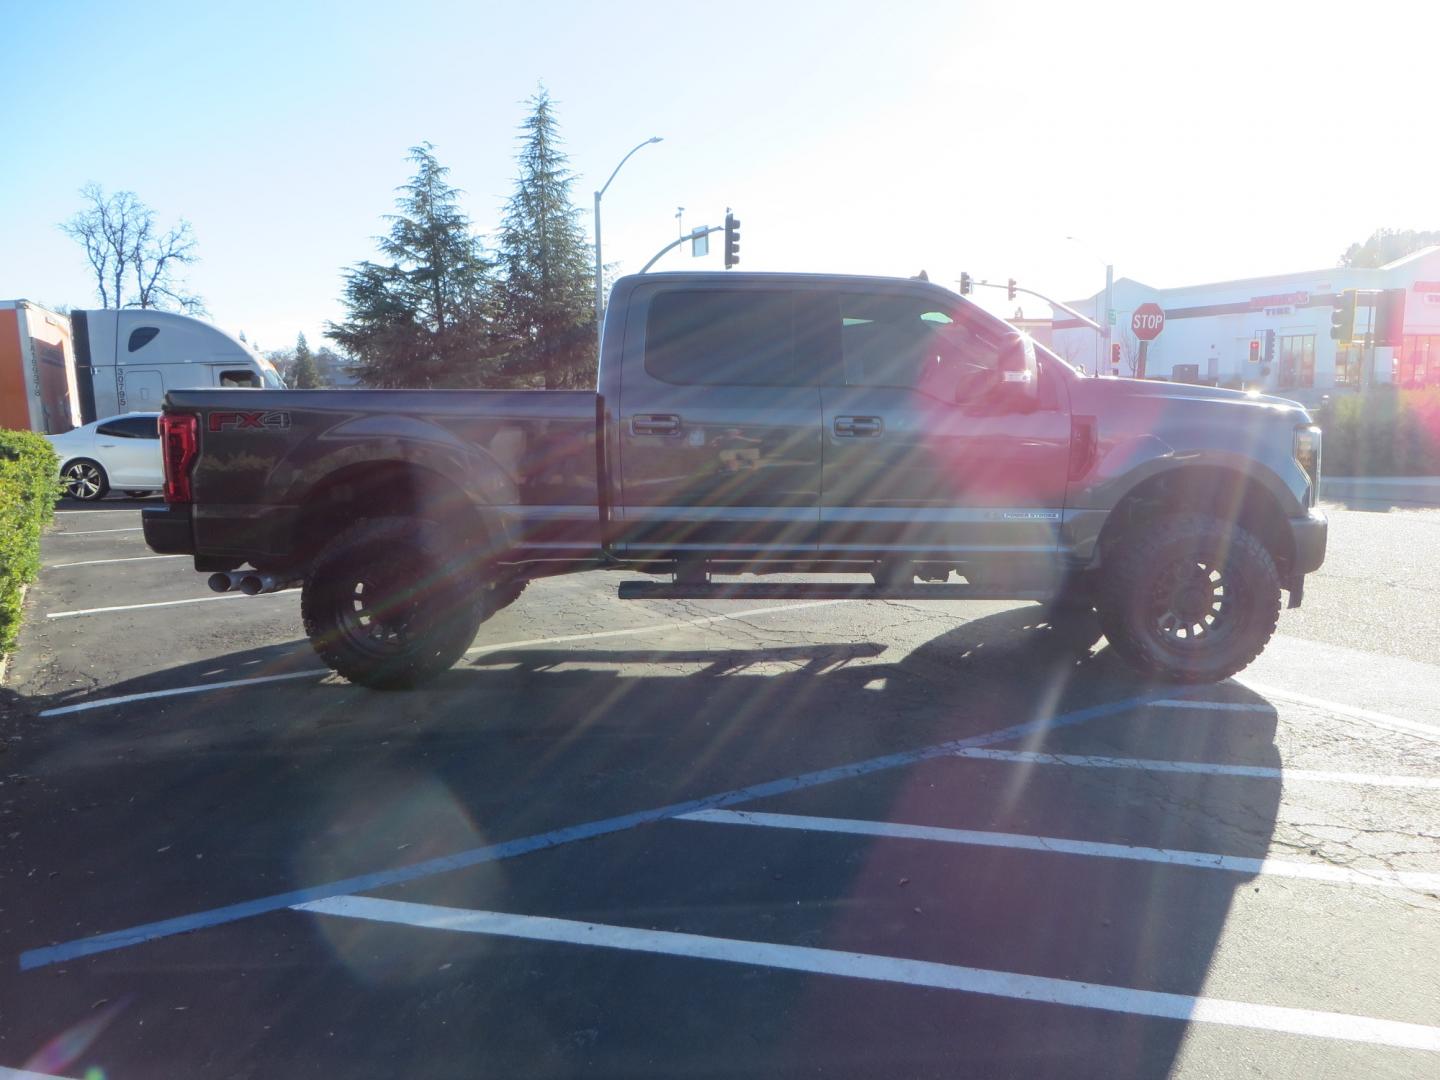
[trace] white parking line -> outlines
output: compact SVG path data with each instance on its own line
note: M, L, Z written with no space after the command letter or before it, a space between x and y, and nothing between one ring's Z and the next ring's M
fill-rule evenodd
M850 602L843 600L827 600L754 609L678 622L670 621L627 629L487 644L473 647L465 655L470 655L545 644L555 644L573 641L648 634L689 626L702 626L724 621L751 618L783 611L808 609ZM328 675L329 669L314 668L297 672L212 683L205 683L98 699L41 711L38 715L44 717L65 715L139 701L201 693L208 691ZM216 598L230 597L243 594L225 593Z
M1146 847L1020 834L978 831L875 821L727 810L702 810L678 816L678 820L927 841L1167 864L1184 867L1346 884L1429 891L1440 890L1440 873L1358 869L1322 863L1315 864Z
M132 527L128 528L93 530L81 530L77 531L65 530L55 532L49 535L61 537L69 536L90 535L143 531L143 527Z
M1366 774L1199 762L1175 761L1085 755L1051 754L1039 752L966 748L956 752L959 757L1027 764L1059 765L1098 768L1118 768L1158 772L1245 777L1289 781L1320 782L1425 790L1440 790L1440 777Z
M52 569L110 564L115 563L166 559L187 558L192 557L187 555L150 555L152 556L130 557L82 561L59 564L51 564L45 569Z
M1217 702L1200 700L1178 699L1163 699L1150 703L1154 706L1158 707L1237 712L1274 712L1273 707L1268 703L1253 703Z
M888 956L593 923L546 917L461 909L359 896L343 896L294 905L294 910L424 928L742 964L759 967L948 990L1194 1023L1203 1023L1385 1046L1440 1052L1440 1028L1362 1016L1137 989Z
M1440 726L1409 720L1327 699L1323 699L1271 685L1252 682L1247 679L1237 678L1237 682L1254 692L1363 722L1387 730L1422 736L1434 740L1440 740Z
M229 592L208 596L169 601L125 605L47 613L46 618L55 619L115 612L168 607L204 602L239 599L254 599L284 595L280 593L262 594L258 597L248 597L242 592Z
M44 710L37 714L41 717L54 717L123 704L239 687L245 687L304 678L314 679L329 674L329 669L315 668L289 673L192 685L176 688L136 693L88 701L72 705Z

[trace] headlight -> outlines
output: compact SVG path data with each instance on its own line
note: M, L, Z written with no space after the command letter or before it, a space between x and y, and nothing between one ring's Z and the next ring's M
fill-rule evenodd
M1314 426L1301 426L1294 430L1294 456L1309 481L1309 505L1314 506L1318 499L1318 488L1320 479L1322 436L1321 430Z

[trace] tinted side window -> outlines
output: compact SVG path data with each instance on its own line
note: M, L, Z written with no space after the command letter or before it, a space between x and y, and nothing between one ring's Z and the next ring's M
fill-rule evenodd
M158 327L138 327L129 334L127 349L130 353L135 352L147 344L157 336L159 332Z
M778 291L681 290L661 293L650 303L646 326L645 369L653 377L669 383L685 385L794 385L806 381L797 374L795 360L795 305L791 293Z
M120 438L139 438L158 439L158 419L153 416L120 417L97 428L97 434Z
M258 388L262 385L259 376L253 371L246 369L239 370L227 370L220 373L219 382L222 387L241 387Z
M855 294L840 296L839 313L844 385L907 388L950 402L956 400L957 394L967 383L987 377L999 364L1000 342L991 340L938 308L933 301L917 297Z

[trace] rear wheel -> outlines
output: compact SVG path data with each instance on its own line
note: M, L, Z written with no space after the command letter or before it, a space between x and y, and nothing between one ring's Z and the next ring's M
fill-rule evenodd
M1278 622L1282 589L1274 561L1259 539L1241 527L1207 515L1187 513L1146 525L1144 532L1122 539L1106 568L1099 591L1098 608L1105 636L1123 659L1148 674L1179 682L1208 682L1226 679L1251 663L1266 646Z
M84 501L97 501L104 498L109 491L109 481L104 469L99 463L86 459L78 459L66 464L61 474L66 494L73 498Z
M477 565L434 522L404 518L363 520L343 532L321 552L305 582L301 605L305 627L313 648L327 665L353 683L377 689L410 688L452 667L472 641L481 622L493 611Z

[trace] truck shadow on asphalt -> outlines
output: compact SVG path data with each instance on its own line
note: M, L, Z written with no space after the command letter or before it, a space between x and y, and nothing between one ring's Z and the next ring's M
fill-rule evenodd
M731 644L714 648L518 648L476 655L421 691L381 694L318 678L139 703L39 721L33 714L56 702L10 699L31 718L8 757L7 811L24 815L9 864L36 868L6 917L9 952L115 929L955 739L1156 691L1102 651L1079 651L1028 606L959 624L889 663L883 643L753 645L732 627ZM368 1075L633 1075L641 1063L662 1075L891 1075L1160 1076L1173 1066L1187 1023L913 987L359 924L335 934L308 917L279 914L138 946L122 960L73 961L84 980L20 976L10 964L0 983L23 981L31 1006L12 1026L11 1047L37 1047L83 1017L96 999L127 1000L130 1019L94 1046L108 1074L151 1075L220 1060L237 1069ZM668 822L423 880L388 894L417 901L783 942L1185 995L1201 994L1236 892L1258 888L1247 874L1033 851ZM1279 781L937 757L748 804L749 809L1264 857L1276 825ZM1278 767L1274 712L1257 694L1230 682L1201 695L1256 706L1254 713L1145 709L1037 731L1009 749ZM182 686L217 668L260 675L308 664L294 642L169 670L163 681ZM105 697L154 687L154 679L104 688ZM184 986L184 1028L171 1010L175 984Z

